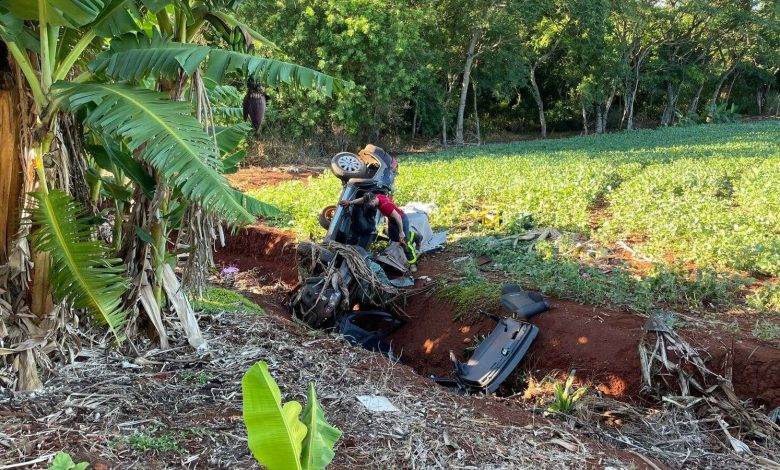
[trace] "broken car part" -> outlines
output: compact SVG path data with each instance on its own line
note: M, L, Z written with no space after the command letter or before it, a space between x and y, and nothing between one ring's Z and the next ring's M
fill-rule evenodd
M388 354L391 354L391 346L387 339L388 336L400 326L402 322L389 313L381 311L351 311L341 317L338 323L337 331L347 339L351 344L361 346L372 351L377 351Z
M515 369L524 357L538 333L538 329L535 325L510 318L499 318L497 325L487 338L480 343L470 358L465 362L459 361L451 351L450 354L459 387L469 392L484 392L488 394L495 392L498 388Z
M529 318L546 311L550 309L550 305L539 292L526 291L516 284L508 284L502 287L501 302L501 306L508 312L523 318Z

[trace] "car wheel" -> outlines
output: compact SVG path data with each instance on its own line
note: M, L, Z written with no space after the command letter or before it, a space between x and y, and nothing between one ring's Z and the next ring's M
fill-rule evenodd
M319 216L319 223L324 229L328 230L333 217L337 208L335 205L331 205L324 208L321 212Z
M341 152L333 157L331 161L331 169L336 176L343 179L360 178L365 176L367 171L367 167L365 163L361 158L354 154L349 152Z

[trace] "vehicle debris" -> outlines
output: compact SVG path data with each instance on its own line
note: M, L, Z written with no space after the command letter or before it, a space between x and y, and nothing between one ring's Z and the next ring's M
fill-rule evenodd
M344 336L351 344L361 346L372 351L378 351L392 356L392 348L387 340L387 336L400 326L401 321L392 315L382 311L353 311L343 316L340 321L337 329L338 333Z
M469 359L465 362L459 361L452 351L450 354L459 388L467 392L484 392L488 394L494 393L520 363L538 334L538 327L529 323L510 318L490 316L497 320L497 325L491 333L478 345Z
M530 292L524 291L521 287L516 284L509 284L502 287L501 306L507 311L524 318L529 318L550 309L550 305L539 292Z
M384 396L370 395L363 395L355 397L368 411L375 412L399 412L400 410L396 407Z
M456 379L450 382L439 382L445 385L456 386L463 392L472 393L483 392L489 394L494 393L518 366L530 348L538 333L538 327L527 322L515 318L501 317L480 310L479 313L495 320L497 324L491 333L478 344L466 362L459 361L451 350L450 355ZM525 319L548 310L550 306L540 293L525 291L515 284L509 284L502 287L501 306L511 314Z

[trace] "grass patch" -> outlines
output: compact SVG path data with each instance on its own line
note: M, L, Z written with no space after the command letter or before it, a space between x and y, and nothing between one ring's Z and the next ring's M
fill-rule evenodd
M649 314L668 309L699 311L732 306L738 299L741 287L748 281L738 276L720 274L711 270L698 270L692 273L678 265L657 264L643 277L637 277L630 272L615 266L607 273L597 267L581 263L575 258L560 255L555 242L537 242L535 250L529 251L526 243L504 245L499 237L485 236L462 240L462 245L473 254L490 256L496 264L512 278L525 286L542 291L544 294L588 304L626 307L642 314Z
M155 434L155 431L144 431L142 432L137 432L131 435L117 438L112 442L129 445L133 450L140 451L145 451L168 452L180 453L183 451L179 443L187 436L184 432Z
M766 320L758 320L755 324L752 332L753 336L759 339L767 341L771 341L780 338L780 326L770 321Z
M473 260L469 259L457 264L462 266L459 271L460 279L454 282L450 280L444 280L435 293L438 298L452 303L455 308L455 320L462 320L472 315L478 310L496 311L500 304L500 294L501 286L487 280L476 267Z
M209 287L204 291L204 295L199 298L191 298L192 305L194 310L209 314L225 312L230 313L252 313L265 314L265 311L258 305L254 303L239 293L226 289L215 287Z
M181 378L187 383L200 386L204 385L209 382L212 378L207 372L201 371L196 373L190 370L186 370L181 372Z
M767 284L759 288L747 297L748 304L760 312L769 312L777 314L780 314L780 284Z

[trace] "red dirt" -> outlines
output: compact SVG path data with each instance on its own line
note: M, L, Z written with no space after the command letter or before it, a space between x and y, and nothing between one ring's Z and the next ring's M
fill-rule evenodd
M681 334L685 336L695 347L705 350L711 357L709 365L714 371L725 374L730 370L735 390L739 397L745 399L752 399L756 405L765 405L771 410L780 405L780 349L775 345L750 338L742 337L736 337L728 333L719 331L706 331L693 328L683 330Z
M245 190L258 188L266 186L274 186L286 181L295 180L301 180L319 175L324 171L320 168L308 167L272 168L250 167L241 169L238 172L228 176L229 181L238 189Z
M252 225L241 229L235 234L227 237L226 246L216 250L214 256L216 264L221 267L232 265L243 271L258 268L261 274L270 276L272 281L280 281L286 284L293 284L297 282L297 270L295 264L295 251L294 234L262 225Z
M641 370L637 350L645 319L628 312L578 304L570 301L551 299L551 310L530 320L539 327L539 334L523 364L539 378L547 374L576 369L578 380L591 383L605 394L626 401L640 400ZM460 358L476 336L489 333L495 325L491 319L481 319L471 324L453 322L454 307L429 293L415 296L409 299L406 312L414 317L391 337L394 347L403 354L404 362L421 375L451 376L452 371L449 355L451 349ZM718 330L710 331L696 327L679 330L684 338L710 355L709 368L725 375L727 365L732 368L734 388L738 396L772 408L780 405L780 350L768 343ZM294 234L256 224L241 230L238 234L228 237L227 246L215 252L215 260L222 266L233 264L243 270L258 268L266 284L280 281L289 288L298 282L295 264ZM439 279L442 274L453 271L451 261L458 253L445 252L423 258L418 275ZM276 315L286 315L283 306L262 304Z
M539 333L524 363L528 368L543 375L550 372L576 369L578 379L596 384L603 393L622 399L637 398L641 384L640 367L637 349L644 319L631 314L604 310L567 301L553 299L551 310L530 320L539 327ZM453 373L448 351L453 350L460 359L475 336L488 334L496 324L490 319L481 320L471 325L453 323L453 306L430 295L412 297L407 310L414 318L398 330L392 337L394 346L402 351L405 361L423 375L449 376Z

